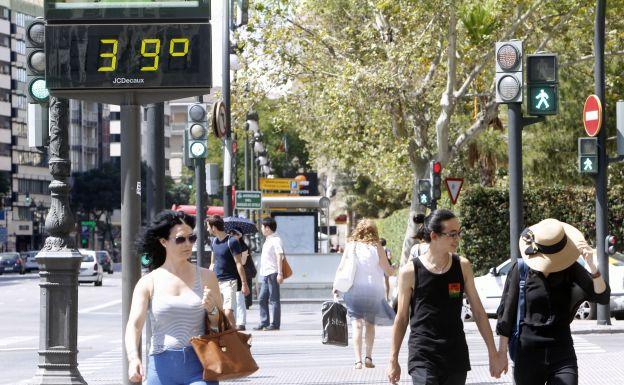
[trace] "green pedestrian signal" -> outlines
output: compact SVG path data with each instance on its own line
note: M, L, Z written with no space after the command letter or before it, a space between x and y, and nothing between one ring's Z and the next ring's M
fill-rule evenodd
M556 115L558 112L558 104L557 85L527 85L528 102L528 113L531 115Z
M554 115L558 113L558 68L557 55L550 53L541 53L539 54L527 55L527 96L528 114L536 116L549 115Z
M583 174L598 174L598 142L596 137L582 137L578 139L578 162L579 172Z
M598 157L589 155L587 156L579 156L579 169L581 173L594 174L598 174Z

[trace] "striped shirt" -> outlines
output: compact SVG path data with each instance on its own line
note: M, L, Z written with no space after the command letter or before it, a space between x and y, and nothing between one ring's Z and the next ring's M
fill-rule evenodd
M156 289L158 286L154 280L154 289L148 310L148 314L151 323L152 333L149 354L154 355L169 350L178 350L190 345L190 338L204 334L205 328L205 311L202 303L203 291L199 269L196 268L196 277L192 293L187 292L178 296L159 294Z

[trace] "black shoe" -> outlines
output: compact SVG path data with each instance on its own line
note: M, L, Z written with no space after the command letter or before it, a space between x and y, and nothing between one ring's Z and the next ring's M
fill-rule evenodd
M268 330L268 327L267 326L259 325L256 327L251 328L256 331L263 331Z
M237 325L237 330L240 331L245 331L246 329L245 325Z
M270 325L264 330L271 331L279 330L280 328L273 325Z

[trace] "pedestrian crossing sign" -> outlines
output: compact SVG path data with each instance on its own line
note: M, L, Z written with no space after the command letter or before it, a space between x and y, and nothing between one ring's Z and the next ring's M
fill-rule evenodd
M558 113L558 105L557 84L527 84L528 91L527 93L528 115L554 115Z
M594 155L580 155L579 158L579 172L586 174L598 174L598 157Z

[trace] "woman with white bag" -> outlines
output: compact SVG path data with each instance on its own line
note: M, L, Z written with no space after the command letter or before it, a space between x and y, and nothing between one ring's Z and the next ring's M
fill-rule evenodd
M389 276L394 274L394 268L389 264L379 238L377 229L373 221L364 218L357 225L346 246L334 280L333 291L335 298L341 293L344 298L353 329L352 338L355 351L355 369L362 369L362 334L365 327L365 338L366 352L364 364L367 368L374 368L375 366L372 361L372 352L375 334L375 324L384 321L392 321L395 315L385 299L384 273Z

